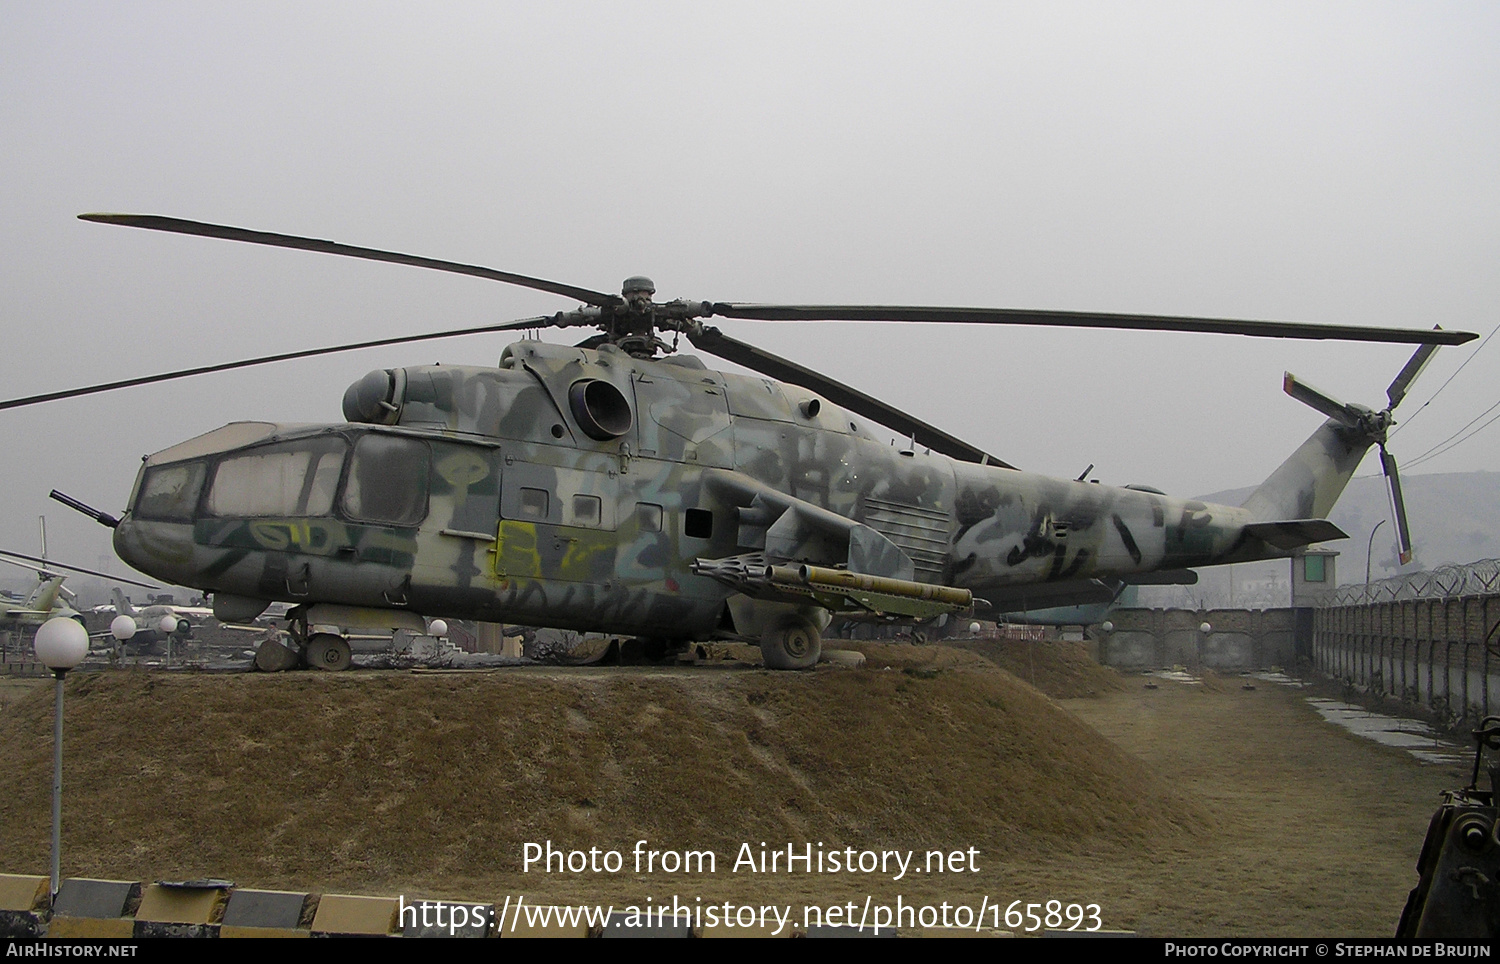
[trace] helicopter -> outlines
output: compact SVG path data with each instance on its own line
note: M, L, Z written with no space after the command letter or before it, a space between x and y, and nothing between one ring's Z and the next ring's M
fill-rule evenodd
M1136 315L978 308L773 305L677 300L658 303L649 277L629 277L617 295L488 268L314 239L151 215L89 214L83 220L312 251L471 275L570 297L580 308L513 322L292 352L0 402L0 409L294 358L471 333L581 327L597 332L573 347L526 339L505 348L496 366L417 366L373 371L347 387L340 423L309 425L238 421L145 457L124 514L118 518L61 497L110 528L119 558L154 578L212 593L218 619L248 622L276 601L290 603L288 634L308 665L335 670L349 666L349 640L332 627L423 630L425 615L640 636L658 654L707 638L758 641L766 667L793 670L813 667L830 620L922 621L944 616L1106 602L1126 583L1186 580L1192 567L1283 557L1312 543L1347 537L1326 516L1370 446L1378 446L1393 495L1403 553L1411 550L1395 461L1384 449L1393 411L1438 345L1471 341L1469 332ZM938 322L1142 329L1420 344L1392 384L1384 410L1340 402L1287 374L1284 389L1329 417L1240 507L1213 505L1138 485L1118 487L1031 474L841 382L731 337L704 322L714 316L734 319ZM757 374L723 373L676 349L681 340ZM897 448L878 436L880 425L908 440Z
M10 631L25 628L34 629L50 618L59 615L77 619L78 614L63 596L63 583L65 576L53 574L44 570L38 572L38 582L22 600L0 600L0 631Z
M39 581L23 601L0 600L0 633L6 637L0 651L9 651L9 634L22 631L33 631L52 618L59 617L71 618L87 629L86 615L72 607L77 597L62 584L66 577L53 570L64 570L153 589L157 587L125 578L36 556L0 549L0 563L34 571Z

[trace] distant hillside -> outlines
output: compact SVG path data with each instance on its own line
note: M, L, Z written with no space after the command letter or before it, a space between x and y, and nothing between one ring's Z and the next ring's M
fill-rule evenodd
M1401 476L1415 551L1414 569L1429 569L1452 563L1466 563L1489 558L1500 558L1500 473L1477 472ZM1396 574L1397 570L1388 495L1384 476L1354 478L1340 499L1329 518L1351 536L1349 540L1327 544L1340 552L1338 573L1340 583L1363 581L1367 547L1372 529L1385 519L1375 539L1371 577L1377 579ZM1239 506L1250 494L1254 486L1203 495L1203 501Z

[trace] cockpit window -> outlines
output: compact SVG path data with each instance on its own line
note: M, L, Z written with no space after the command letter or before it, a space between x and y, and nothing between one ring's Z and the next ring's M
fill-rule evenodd
M343 438L327 436L255 449L219 462L205 507L209 515L233 517L330 515L347 446Z
M395 525L409 526L419 524L427 514L429 465L430 457L428 446L420 441L372 433L362 436L356 444L342 507L352 519Z
M199 498L206 472L206 465L201 462L190 462L147 469L134 513L138 518L184 522L191 521Z

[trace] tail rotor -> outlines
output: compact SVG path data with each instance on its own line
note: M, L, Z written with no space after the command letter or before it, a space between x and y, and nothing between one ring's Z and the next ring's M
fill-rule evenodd
M1359 404L1342 402L1287 373L1284 378L1284 389L1287 394L1343 425L1351 432L1370 444L1378 445L1382 470L1387 480L1391 509L1397 535L1401 565L1409 563L1413 557L1409 526L1395 457L1388 452L1386 444L1390 428L1395 424L1392 413L1406 395L1411 385L1428 363L1436 349L1437 345L1423 345L1413 355L1387 388L1388 405L1384 410L1376 411Z

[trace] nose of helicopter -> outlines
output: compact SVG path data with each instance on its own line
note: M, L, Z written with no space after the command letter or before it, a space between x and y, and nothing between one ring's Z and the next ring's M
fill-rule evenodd
M139 520L127 514L113 531L113 546L117 556L133 568L154 578L177 585L194 585L188 581L194 577L192 565L194 550L191 526Z

